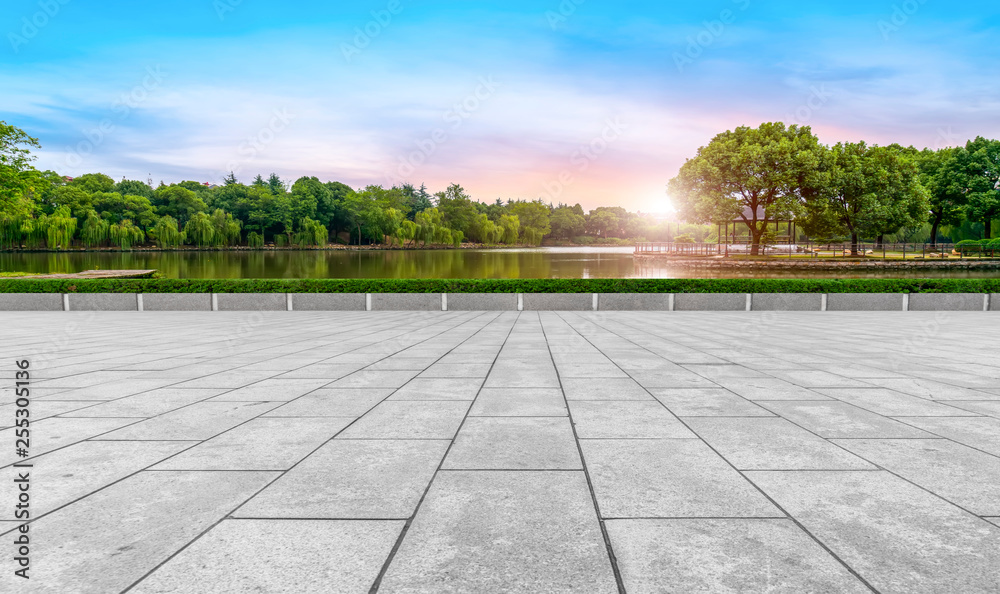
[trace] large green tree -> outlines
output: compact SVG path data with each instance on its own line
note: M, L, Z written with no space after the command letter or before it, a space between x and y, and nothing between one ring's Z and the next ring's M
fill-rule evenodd
M742 127L720 134L683 165L678 176L670 181L668 191L681 215L690 222L711 223L739 220L749 228L753 255L759 254L761 244L769 225L777 220L790 218L802 212L804 202L814 197L818 183L817 170L822 159L824 149L809 127L787 126L782 123L766 123L757 128Z
M860 238L864 236L876 238L896 232L904 227L923 224L927 219L930 206L926 191L920 182L920 172L915 159L910 156L907 150L897 145L882 147L858 143L840 143L831 148L824 158L820 168L824 185L819 191L818 199L809 202L810 217L807 229L835 229L851 236L852 254L857 255Z
M31 165L35 158L30 152L30 148L41 148L38 140L30 136L20 129L0 120L0 219L14 221L31 215L34 209L33 197L43 183L47 183Z
M187 222L195 213L208 211L208 206L195 192L177 185L159 187L153 194L150 200L159 216L170 216L177 220L179 227L183 228Z
M931 234L930 241L932 246L936 246L940 227L960 224L964 218L964 209L968 201L962 179L957 170L957 155L963 148L946 148L939 150L924 149L919 155L917 162L920 169L921 182L929 194Z
M975 140L969 142L963 150L959 152L953 165L957 186L963 186L967 199L966 212L969 219L984 223L984 238L992 238L992 221L1000 217L1000 140L991 140L978 136Z

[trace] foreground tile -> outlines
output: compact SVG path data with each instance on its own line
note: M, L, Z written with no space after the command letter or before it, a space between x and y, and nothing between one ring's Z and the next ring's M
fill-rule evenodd
M179 389L165 388L127 397L61 415L66 417L152 417L172 411L194 403L206 400L220 394L221 390L215 389Z
M932 436L925 432L900 422L839 401L819 402L797 402L790 401L761 403L765 408L825 438L926 438Z
M739 470L874 470L875 466L782 418L703 418L686 418L689 427Z
M568 417L503 418L493 417L469 417L463 425L443 466L447 469L529 469L533 470L582 469L581 461Z
M52 417L31 424L30 453L35 457L65 446L99 436L103 438L121 427L137 422L136 418L105 418L93 419ZM15 437L14 428L0 430L0 443L11 444L0 451L0 467L25 460L15 455L14 449Z
M219 594L257 592L299 594L309 592L354 594L369 591L405 523L401 521L306 521L284 520L225 520L137 585L131 592L137 594L157 594L208 591Z
M922 429L937 436L944 437L965 445L982 450L994 455L1000 456L1000 419L991 417L942 417L938 418L907 418L906 422Z
M102 435L98 439L109 440L205 440L244 422L274 409L280 403L212 402L201 402L172 412L140 422L125 428Z
M776 508L750 483L700 440L677 439L673 440L581 440L581 445L602 516L608 518L742 517L784 517L782 513Z
M32 490L31 506L32 516L37 517L144 469L193 445L198 442L140 442L126 445L116 442L84 441L34 459L31 471L32 483L39 487ZM16 485L13 481L17 471L12 467L4 471L0 492L8 494L3 501L13 501L17 499Z
M28 586L10 571L4 571L0 577L0 590L7 592L58 594L103 594L122 591L228 514L238 505L274 478L278 473L204 472L142 472L30 524L32 540L40 544L32 549L32 580Z
M390 388L379 388L375 389L324 389L318 390L274 409L265 416L270 417L360 417L388 397L394 391Z
M751 416L774 417L773 413L725 389L682 389L654 388L650 390L654 397L676 415L682 417L691 416L695 417L712 416Z
M962 410L981 415L991 416L996 418L1000 418L1000 401L949 401L948 404Z
M844 389L827 389L819 388L818 392L836 399L880 415L896 417L923 416L975 416L975 414L941 403L883 388L861 389L852 388Z
M399 389L391 396L390 400L461 400L470 401L474 400L479 392L484 380L480 378L429 378L417 377Z
M484 388L480 393L470 411L470 416L567 416L568 413L562 391L557 388Z
M453 439L470 406L470 402L456 401L387 401L381 403L354 423L338 438L351 439Z
M685 519L681 520L612 520L607 522L607 528L626 590L631 593L662 592L759 592L796 594L806 592L837 594L871 592L868 588L816 542L789 520L745 519L712 520Z
M330 382L323 379L266 379L259 382L230 391L213 398L213 401L290 401L320 388Z
M379 593L561 592L614 593L618 590L583 472L446 472L436 479L383 580Z
M749 472L748 476L814 535L879 591L921 594L972 592L995 592L1000 586L1000 528L995 527L923 490L885 472Z
M583 379L565 378L561 383L567 400L653 400L652 396L634 380L626 378L607 378Z
M868 383L887 388L906 394L934 400L1000 400L1000 394L991 394L986 392L921 378L906 378L900 379L888 378L886 379L869 379Z
M655 401L570 401L570 409L579 439L654 439L697 438L693 433L661 404Z
M348 425L354 419L348 418L257 418L202 443L156 466L153 470L287 470Z
M737 379L725 378L717 380L718 384L738 395L752 401L763 400L829 400L829 398L809 389L778 378L757 378Z
M330 384L330 388L399 388L415 377L419 372L415 370L385 371L359 370Z
M893 440L875 439L871 440L839 440L838 444L866 459L978 515L1000 515L1000 458L996 457L944 439Z
M419 440L415 441L393 440L357 441L353 440L333 440L323 446L237 511L234 517L267 518L318 518L405 519L412 515L447 450L448 441Z

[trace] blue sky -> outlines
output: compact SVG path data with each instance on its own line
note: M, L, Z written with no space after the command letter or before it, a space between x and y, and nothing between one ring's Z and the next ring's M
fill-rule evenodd
M958 144L978 135L1000 137L1000 80L995 73L1000 50L1000 8L993 2L944 3L935 1L810 3L727 0L679 4L630 0L463 2L388 0L340 3L207 0L161 3L13 0L0 18L0 117L41 139L38 166L71 175L100 170L117 178L216 181L232 168L244 180L274 171L289 179L308 174L357 186L407 181L439 190L452 181L463 184L476 199L529 198L657 211L666 209L665 185L687 158L720 131L775 120L811 125L824 142L867 140L935 147Z

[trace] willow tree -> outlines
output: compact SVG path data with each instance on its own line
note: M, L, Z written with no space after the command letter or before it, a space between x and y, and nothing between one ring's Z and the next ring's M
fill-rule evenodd
M668 193L684 219L692 223L715 223L738 220L749 228L752 255L758 255L768 226L778 220L789 219L802 212L804 203L815 196L817 186L823 184L818 168L822 159L824 148L808 126L787 125L780 123L764 123L758 128L741 127L718 135L706 146L700 148L695 157L685 162L678 175L669 182Z
M198 212L191 216L184 228L184 231L187 239L192 241L199 247L208 247L213 245L213 241L215 237L215 227L211 218L206 214L202 212Z
M317 246L321 247L327 245L329 233L326 227L317 221L307 217L300 222L300 230L294 236L294 244L301 246Z
M80 235L85 247L91 248L96 247L109 240L110 223L99 216L96 211L91 210L87 214L87 216L80 230Z
M109 229L109 237L112 243L127 251L131 249L134 245L141 244L145 238L145 234L142 229L134 225L132 221L127 218L118 223L111 225Z
M249 233L247 237L247 241L248 245L251 249L259 249L263 248L264 244L264 240L263 235L254 231Z
M77 228L77 219L70 216L70 207L61 207L50 215L44 215L38 219L39 228L44 229L46 237L46 242L49 249L68 249Z
M175 248L183 244L185 237L185 233L179 230L179 221L168 215L160 218L153 230L157 246L162 249Z
M499 241L506 244L516 244L519 237L521 224L518 215L502 215L498 221L500 233Z
M233 215L220 209L216 209L211 216L211 220L214 231L212 238L213 245L221 247L223 246L228 247L240 242L242 225L239 220L234 219Z

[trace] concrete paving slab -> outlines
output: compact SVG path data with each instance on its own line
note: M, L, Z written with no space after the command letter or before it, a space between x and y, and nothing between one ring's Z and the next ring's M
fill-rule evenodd
M690 371L662 373L654 371L630 371L631 378L646 389L663 388L715 388L719 386L716 383Z
M807 402L783 401L781 402L761 402L763 407L825 438L926 438L932 436L925 432L898 421L868 411L843 402L834 401L824 402Z
M670 307L671 295L663 293L644 293L622 294L601 293L599 297L599 310L604 311L668 311Z
M194 447L155 466L152 470L287 470L300 461L347 426L354 419L346 418L282 418L275 417L253 419Z
M906 394L928 399L945 401L952 400L1000 400L1000 395L922 378L889 378L885 379L868 379L868 383Z
M677 293L675 297L675 311L747 311L747 294L715 294Z
M783 513L775 507L735 470L700 440L678 439L674 440L581 440L581 444L602 518L749 517L784 517Z
M937 594L944 592L991 592L1000 584L1000 530L926 491L886 472L749 472L748 476L791 515L878 591Z
M235 512L232 516L245 518L381 519L406 519L412 515L446 452L449 442L445 440L333 440L323 446Z
M371 310L376 311L442 311L442 297L440 293L430 294L377 294L371 294Z
M627 378L617 378L581 379L567 378L562 381L562 386L567 400L601 400L612 401L617 400L650 401L654 398L640 385L634 380Z
M505 470L568 470L583 469L569 420L565 417L517 418L469 417L460 430L453 446L443 465L444 469Z
M742 416L765 417L773 417L773 413L727 390L721 389L684 389L654 388L650 390L654 397L676 415L682 417Z
M320 389L282 405L268 412L264 417L348 417L355 418L360 417L392 394L394 389L388 388L360 389L348 388L350 389Z
M739 470L876 470L875 466L823 439L781 418L687 418L686 422L696 434Z
M27 293L2 293L0 296L0 311L63 311L63 302L61 294Z
M475 399L485 379L476 377L470 378L432 378L416 377L392 394L390 400L448 400L471 401Z
M32 400L30 410L32 419L36 421L60 415L69 417L76 416L101 416L120 417L129 416L120 414L108 415L72 414L78 411L82 411L105 403L105 401L62 401ZM0 419L5 419L1 423L5 426L13 426L15 419L15 403L11 403L0 406Z
M974 414L990 416L1000 419L1000 401L948 401L949 405L954 407Z
M454 401L387 401L379 404L342 433L337 439L453 439L457 432L470 406L470 402Z
M30 535L34 542L54 544L34 547L31 553L33 579L29 586L10 571L0 573L0 587L4 592L98 594L123 591L213 525L274 478L278 473L143 472L111 486L32 523Z
M949 312L968 311L984 312L984 294L960 294L930 293L910 294L909 305L909 311L945 311Z
M523 297L523 311L593 311L593 293L565 294L525 293Z
M434 483L378 589L384 594L429 592L444 593L493 592L586 592L594 594L610 594L618 591L607 551L582 472L447 472L440 475Z
M30 455L35 457L69 445L102 435L106 435L124 426L137 422L136 418L110 418L90 419L53 417L30 424ZM27 460L17 456L14 449L15 437L15 428L0 430L0 443L8 443L11 447L0 449L0 467Z
M411 370L385 371L359 370L329 384L329 388L398 388L404 385L416 376L418 372Z
M977 515L1000 516L1000 458L979 451L945 439L911 439L903 440L881 439L853 440L833 440L838 445L904 478Z
M626 590L632 592L787 592L868 593L869 589L823 548L789 520L741 519L682 519L678 520L613 520L607 522L607 528Z
M247 592L285 593L322 592L350 594L369 591L404 525L403 521L343 521L225 520L129 591L138 594L173 592L192 592L208 588L219 594L241 594Z
M239 401L260 402L264 401L275 402L279 401L284 402L290 401L323 387L329 383L326 379L276 379L270 378L223 393L213 398L212 401Z
M947 438L962 444L979 449L991 454L1000 456L1000 419L989 417L944 417L940 418L906 418L905 422L931 434L925 437L939 436Z
M535 360L511 361L498 361L494 366L484 385L488 388L558 388L560 384L555 368L551 363L539 363Z
M569 406L579 439L662 439L697 438L693 433L661 404L655 401L571 401Z
M105 401L72 411L63 412L61 417L130 417L149 418L187 406L194 403L204 401L220 394L223 390L217 389L182 389L162 388L140 394L110 401ZM34 406L42 404L37 401Z
M816 388L817 392L880 415L905 417L916 416L975 416L975 414L957 407L944 404L882 388L863 389L853 388Z
M484 388L476 399L470 411L470 416L491 416L504 417L519 416L528 417L567 416L568 413L562 391L557 388Z
M155 464L160 461L196 444L198 442L143 442L131 444L127 455L122 455L120 444L112 442L83 441L36 458L30 471L33 485L38 487L31 490L30 510L33 518L39 517ZM0 492L5 496L5 500L13 502L18 500L18 484L13 482L19 470L11 467L4 470L4 477L11 477L0 484Z
M490 363L472 364L458 364L438 363L428 367L421 373L419 377L426 378L485 378L489 373L492 366Z
M280 403L220 402L200 402L129 426L100 436L95 439L122 441L205 440L276 408Z
M74 293L68 295L69 311L138 311L137 297L135 294L101 293L88 294L84 293Z

